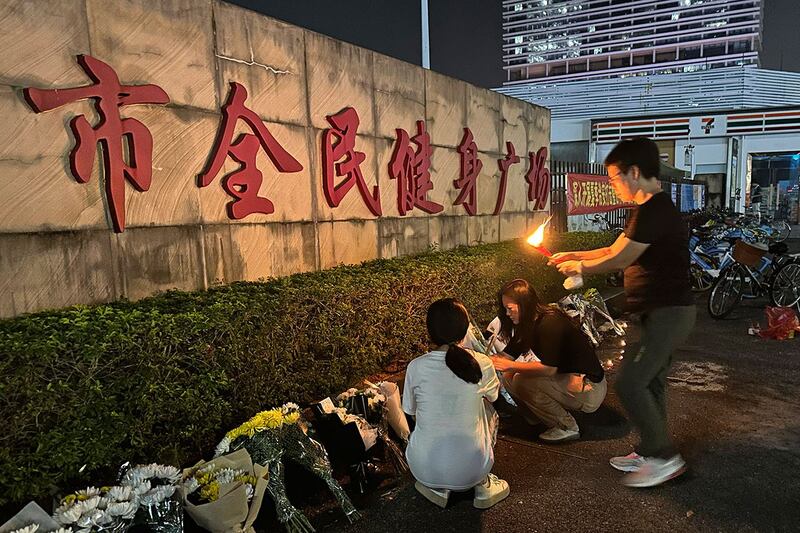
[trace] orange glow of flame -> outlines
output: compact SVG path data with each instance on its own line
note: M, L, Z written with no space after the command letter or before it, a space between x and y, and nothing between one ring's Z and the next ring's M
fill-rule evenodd
M530 235L527 240L527 243L536 248L543 248L542 244L544 239L544 231L547 226L551 220L552 216L547 218L547 220L536 229L533 234Z

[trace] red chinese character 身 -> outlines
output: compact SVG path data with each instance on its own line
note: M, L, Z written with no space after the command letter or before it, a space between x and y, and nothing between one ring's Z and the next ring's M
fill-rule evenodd
M95 84L63 89L24 88L24 97L32 109L38 113L48 111L73 102L90 98L95 98L95 107L101 119L94 129L84 115L78 115L69 122L76 141L75 146L69 156L72 175L80 183L87 183L91 177L97 143L102 144L105 187L110 216L115 232L122 232L125 228L125 178L140 192L147 191L151 185L153 140L149 131L141 121L131 118L121 119L119 107L137 104L167 104L170 100L165 91L156 85L121 85L115 70L105 63L88 55L79 55L76 60ZM127 144L130 164L126 162L124 155L123 137Z
M397 199L398 210L401 217L416 207L429 214L434 214L443 210L443 206L428 199L427 195L433 188L430 171L431 155L430 136L426 130L424 121L417 121L417 133L413 138L409 138L409 134L403 129L396 129L397 139L392 157L389 166L389 174L392 179L397 179L398 186ZM411 145L411 141L417 146L416 151Z
M528 192L528 201L534 201L534 210L540 210L545 208L551 187L550 172L546 167L546 163L548 151L546 147L541 147L534 156L533 152L529 152L529 169L525 178L529 185Z
M219 173L228 155L234 158L241 166L223 178L222 188L235 199L227 204L228 217L232 219L240 219L254 213L270 214L274 212L274 205L268 198L257 196L263 180L263 173L257 168L256 160L260 147L264 150L279 172L286 173L300 172L303 166L280 145L257 114L245 106L247 91L240 83L230 82L231 89L228 100L222 109L223 117L211 159L204 172L198 176L198 187L207 187ZM241 134L233 141L236 124L240 118L252 129L253 133Z
M464 136L461 143L457 149L460 154L460 166L459 179L454 180L455 187L461 191L453 205L462 205L467 213L471 216L475 215L477 211L477 204L476 183L482 166L482 162L478 157L478 153L477 146L473 139L473 134L469 128L464 128Z
M501 173L501 177L497 203L493 215L496 215L500 213L503 207L505 198L507 181L508 170L512 164L520 163L520 157L515 153L515 149L511 141L506 141L507 151L506 158L498 160L498 166Z
M365 181L360 165L365 159L365 154L355 150L356 136L360 121L356 110L351 107L347 107L335 115L325 117L332 127L323 131L322 154L323 191L329 207L337 207L341 201L353 186L357 185L359 191L368 208L373 215L378 216L382 214L379 189L378 185L374 186L371 194ZM335 185L335 177L342 177L346 178L340 183Z

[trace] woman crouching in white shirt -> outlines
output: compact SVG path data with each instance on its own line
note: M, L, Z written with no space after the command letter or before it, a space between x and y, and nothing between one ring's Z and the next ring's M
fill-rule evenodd
M446 505L451 491L464 491L475 488L473 505L485 510L509 495L509 484L490 473L495 460L493 451L497 430L497 415L489 403L497 400L499 383L491 360L486 356L466 350L460 344L466 334L469 323L467 310L460 301L448 298L436 301L428 308L426 324L429 335L436 349L411 361L406 371L403 395L403 411L416 418L416 426L410 437L406 454L411 471L417 481L415 487L426 498L443 509Z

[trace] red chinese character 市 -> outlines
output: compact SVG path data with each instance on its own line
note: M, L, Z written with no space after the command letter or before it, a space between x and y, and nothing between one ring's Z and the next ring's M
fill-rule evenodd
M477 211L477 205L476 182L483 164L478 157L478 152L476 144L473 139L473 135L469 128L464 128L464 136L461 143L457 149L460 154L460 166L459 179L454 181L455 188L462 189L453 205L462 205L467 213L471 216L475 215Z
M270 214L274 212L274 204L268 199L258 195L263 179L263 173L257 168L256 161L259 149L263 149L280 173L292 173L302 171L302 165L280 145L257 114L245 106L247 90L237 82L230 82L231 89L228 100L222 109L223 117L211 159L205 171L198 176L198 186L207 187L219 173L228 155L234 158L241 166L237 170L223 177L222 186L226 193L236 199L227 204L228 217L232 219L240 219L254 213ZM240 118L248 125L253 133L241 134L234 140L235 127Z
M355 150L357 132L360 121L355 109L348 107L338 113L326 117L332 128L324 130L322 141L322 157L323 191L329 207L337 207L353 186L357 185L360 194L368 208L373 215L378 216L382 215L379 187L375 186L369 191L360 166L365 159L365 153ZM337 185L335 181L336 176L346 178Z
M106 63L87 55L79 55L77 61L95 84L86 86L62 89L49 89L27 88L23 90L26 101L36 113L48 111L70 103L90 98L95 98L95 107L101 119L94 129L84 115L78 115L69 122L77 143L69 156L72 175L80 183L87 183L90 179L95 157L97 143L101 144L103 154L105 187L110 216L115 232L122 232L125 228L125 178L140 192L147 191L151 185L153 140L149 131L140 121L131 118L121 119L119 107L137 104L165 104L170 101L168 95L160 87L151 84L135 86L121 84L115 71ZM123 136L127 143L130 165L124 159Z
M498 195L498 199L496 205L493 215L498 215L502 210L504 203L506 191L508 170L512 164L520 163L520 157L515 153L515 149L511 141L506 141L507 151L506 158L498 160L498 166L501 173L501 177Z
M549 194L551 185L550 172L546 167L546 163L548 151L546 147L541 147L536 154L529 152L529 169L525 177L529 185L528 192L528 200L534 202L533 208L538 211L545 208Z
M443 211L443 206L428 199L427 195L433 188L430 171L431 155L430 136L426 130L424 121L417 121L417 133L413 138L409 138L409 134L403 129L396 129L397 139L392 157L389 166L389 174L391 178L397 180L397 202L399 214L403 215L417 207L428 214L433 214ZM416 150L411 145L411 141L416 145Z

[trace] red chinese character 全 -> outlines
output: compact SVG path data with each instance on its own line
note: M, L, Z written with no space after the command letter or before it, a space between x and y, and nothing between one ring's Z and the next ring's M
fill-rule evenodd
M453 205L462 205L467 213L471 216L476 214L477 195L476 194L476 182L483 164L478 157L477 147L470 129L464 127L464 136L461 143L457 149L460 154L460 166L459 179L454 180L455 187L461 191Z
M274 205L268 198L257 196L263 180L263 173L257 168L256 160L260 147L264 150L279 172L286 173L300 172L303 166L279 144L256 113L244 106L248 95L246 89L238 83L230 82L231 89L228 100L222 109L223 117L211 160L203 173L198 176L198 187L207 187L219 173L228 155L232 156L241 166L223 178L222 188L235 199L227 204L228 217L232 219L240 219L254 213L270 214L274 212ZM254 133L240 134L237 139L233 140L236 124L239 119L243 120Z
M507 151L506 158L498 160L498 166L501 173L501 177L497 203L493 215L497 215L501 212L505 199L507 180L508 170L512 164L520 163L520 157L515 153L515 149L511 141L506 141Z
M365 154L355 150L355 146L357 131L360 121L356 110L351 107L347 107L335 115L330 115L326 118L333 128L324 130L322 141L322 153L323 191L329 206L336 207L353 186L357 185L360 193L369 210L374 215L379 217L382 213L379 188L376 184L370 194L359 164L365 160ZM337 176L346 178L336 186L334 181Z
M91 177L97 143L101 144L103 152L105 186L110 215L115 232L122 232L125 228L125 178L140 192L148 191L152 177L152 155L153 143L151 133L140 121L131 118L121 119L119 107L137 104L165 104L170 101L168 95L160 87L150 84L135 86L121 84L115 71L106 63L87 55L79 55L76 60L95 84L63 89L24 88L24 97L32 109L39 114L76 101L95 98L95 107L101 119L94 129L84 115L79 115L70 120L70 127L76 140L75 146L69 156L72 175L80 183L87 183ZM130 164L126 162L124 155L123 136L127 144Z
M417 121L417 134L411 139L405 130L398 128L396 145L389 166L389 174L392 179L397 179L398 186L397 203L400 215L404 215L415 207L419 207L423 211L430 214L434 214L443 210L443 206L428 199L426 194L433 189L430 172L431 157L430 136L426 130L424 121ZM411 141L417 146L416 150L410 145Z
M548 151L546 147L541 147L534 156L533 152L529 152L529 169L525 177L526 180L529 184L528 195L528 200L534 202L534 209L539 210L544 209L546 205L550 190L550 171L545 167L546 163Z

